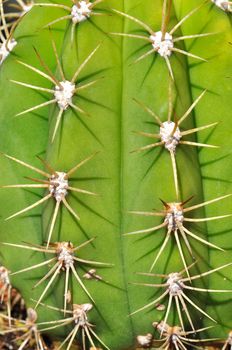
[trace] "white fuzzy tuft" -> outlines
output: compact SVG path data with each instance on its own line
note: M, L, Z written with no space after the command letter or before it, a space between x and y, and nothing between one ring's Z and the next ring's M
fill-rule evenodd
M55 201L61 201L63 197L64 197L67 195L68 191L67 192L68 186L68 181L66 178L66 173L62 172L56 172L55 174L51 176L50 181L49 191L52 196L57 200Z
M17 44L17 42L16 40L12 38L13 39L11 39L7 42L8 41L4 41L4 42L0 44L0 64L4 63L3 62L14 48Z
M168 229L174 231L177 229L178 229L178 223L181 224L183 223L184 219L183 211L180 205L180 203L168 203L169 207L170 207L167 212L165 219L166 224L167 222Z
M73 313L75 321L75 323L79 325L80 326L86 326L86 325L88 322L87 312L89 312L93 307L93 305L88 303L84 304L80 304L82 305L74 304L73 307Z
M3 286L7 286L10 285L10 282L8 270L5 267L1 266L0 267L0 281L2 282Z
M175 152L176 147L178 144L181 138L181 133L179 128L177 127L176 126L174 122L170 121L171 122L167 121L163 123L162 124L160 128L160 135L161 139L165 144L165 148L171 151ZM175 128L175 132L173 134L173 132Z
M88 19L89 18L92 11L91 12L91 7L92 3L90 2L88 3L84 0L80 1L79 1L77 5L73 5L71 12L72 18L72 22L75 24L82 22Z
M59 245L59 249L57 259L62 262L62 263L65 268L69 267L74 264L73 252L71 248L70 250L69 243L64 242Z
M232 6L228 1L222 0L211 0L214 4L223 10L226 11L232 12Z
M159 32L155 32L152 36L151 34L150 38L152 41L152 45L155 50L163 57L167 57L171 56L172 52L171 50L174 46L172 35L168 33L165 33L164 39L162 41L162 33L161 31L157 31Z
M57 85L55 86L55 90L54 95L57 102L60 108L61 109L66 110L68 107L71 102L72 104L72 98L74 94L75 90L75 85L72 83L66 80L61 82L60 83L61 87Z
M143 347L150 348L152 344L152 340L153 338L152 334L149 333L145 335L141 335L137 336L137 341L139 345Z
M184 286L183 282L181 282L181 278L180 274L176 272L177 273L172 273L167 276L169 276L167 280L168 287L169 291L169 294L173 296L176 296L182 293Z
M29 4L24 4L22 8L23 12L22 10L22 14L25 14L31 10L34 4L33 0L32 2L28 3Z

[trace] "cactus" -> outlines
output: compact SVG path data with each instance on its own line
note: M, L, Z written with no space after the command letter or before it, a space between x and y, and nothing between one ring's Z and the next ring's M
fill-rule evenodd
M6 306L1 315L3 324L0 335L15 335L11 341L21 349L47 349L45 335L58 342L57 348L103 349L170 348L182 349L196 345L220 343L224 350L231 345L231 256L230 252L231 182L230 159L232 52L231 1L171 0L73 0L17 2L17 14L12 9L6 14L7 3L1 0L0 69L1 181L0 242L1 246L0 297ZM25 302L28 312L21 321L14 316L13 288L17 288Z

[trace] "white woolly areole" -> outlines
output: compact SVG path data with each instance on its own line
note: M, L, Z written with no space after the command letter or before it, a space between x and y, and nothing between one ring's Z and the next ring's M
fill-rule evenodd
M165 321L160 321L162 322L153 322L153 324L152 324L155 329L156 327L158 331L169 338L169 340L173 340L175 342L182 333L182 331L181 327L177 326L171 327L166 323L163 322Z
M230 2L223 0L211 0L214 4L220 8L225 11L229 11L232 12L232 5L228 3Z
M34 309L30 308L28 308L27 313L27 317L26 321L28 325L34 324L36 322L37 318L37 313Z
M163 57L167 57L171 56L172 52L171 50L174 46L173 39L172 35L166 32L163 41L162 38L162 33L161 31L157 31L159 32L155 32L152 36L151 34L150 38L152 41L152 45L155 50Z
M17 42L14 38L10 39L7 43L7 40L0 44L0 64L2 64L2 63L7 57L17 44Z
M228 341L228 344L232 346L232 331L230 331L229 334L227 341Z
M180 203L168 203L169 207L168 211L165 217L165 222L167 223L168 229L174 231L177 229L178 229L178 223L182 224L184 220L183 209L182 211Z
M84 0L80 1L79 1L77 5L73 5L71 10L72 22L75 24L82 22L88 19L89 18L92 11L91 10L92 3L90 2L88 3Z
M10 282L8 270L5 267L1 266L0 269L0 281L1 281L3 285L10 285Z
M177 273L172 273L167 276L169 276L167 280L168 287L169 291L169 294L173 296L177 296L177 295L181 294L184 287L184 285L182 281L181 282L181 277L179 273L175 272Z
M165 324L164 321L160 321L162 322L153 322L153 324L152 324L155 329L156 327L159 332L165 332L163 333L168 334L168 331L170 327L169 326L166 322Z
M160 128L160 135L161 139L164 143L167 150L175 152L176 146L178 145L181 138L181 133L179 127L176 127L176 125L174 122L170 121L163 122ZM176 129L173 135L173 130L176 128Z
M56 85L54 95L57 102L60 108L61 109L66 110L72 101L72 98L75 92L75 84L72 83L66 80L61 82L60 83L61 86Z
M61 244L60 244L59 248L58 257L58 261L62 262L65 268L70 267L73 263L74 265L74 261L72 249L70 249L70 247L69 243L65 242Z
M150 347L152 342L153 337L152 334L148 333L147 335L141 335L137 336L137 341L140 346L146 347Z
M23 12L22 10L22 15L23 15L30 11L32 8L34 4L34 3L32 0L31 2L23 5L22 8Z
M87 303L85 304L80 305L74 304L73 307L73 314L75 321L75 323L81 326L85 326L88 322L87 313L89 311L93 308L93 305L89 303Z
M173 342L174 343L178 342L179 338L178 335L174 334L171 336L172 343Z
M66 173L64 172L56 172L55 174L50 177L50 182L49 191L52 196L57 200L55 201L61 201L63 197L65 197L68 193L67 188L68 190L68 181L66 178Z

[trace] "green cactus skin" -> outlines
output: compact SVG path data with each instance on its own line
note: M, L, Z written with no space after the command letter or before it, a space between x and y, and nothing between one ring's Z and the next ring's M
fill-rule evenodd
M129 210L149 211L163 209L159 197L169 203L176 200L170 156L166 150L156 149L146 153L132 151L147 144L150 140L137 135L133 131L157 132L157 128L149 115L134 102L134 98L148 106L164 120L167 116L169 75L165 62L160 56L155 59L151 56L133 65L133 61L147 49L140 50L144 43L140 40L113 36L111 32L136 33L141 28L130 20L111 13L111 9L122 11L140 19L156 30L160 29L163 0L107 0L96 7L107 11L105 16L94 17L76 26L75 42L71 42L71 30L66 20L52 26L52 34L63 64L65 74L69 80L77 68L95 47L101 42L100 48L81 73L80 80L87 78L86 82L101 77L96 84L81 92L81 96L74 99L75 103L89 113L90 117L76 113L69 109L65 112L54 142L50 143L59 107L46 107L24 116L14 117L17 113L46 101L50 96L13 84L12 79L50 88L54 87L41 77L17 63L18 59L42 70L34 51L33 45L54 74L58 72L48 29L42 29L46 24L63 15L65 11L55 8L35 7L23 17L14 34L18 44L0 68L0 123L1 129L0 150L42 169L41 163L35 158L38 154L50 163L55 170L64 171L96 151L97 155L75 174L75 186L98 193L97 198L80 194L68 195L68 200L81 217L79 223L65 210L61 210L51 241L71 241L76 245L96 236L95 242L80 252L80 258L113 263L113 268L96 268L103 281L83 280L97 305L89 317L90 322L95 324L97 333L112 350L134 348L137 335L153 332L151 323L163 319L163 313L155 309L128 316L132 312L151 301L160 291L130 284L149 280L135 273L148 272L154 258L165 236L165 229L147 235L135 236L122 236L127 232L151 227L159 224L159 219L128 214ZM231 16L209 2L200 9L181 26L177 36L212 32L218 34L185 42L179 47L205 58L209 62L202 62L174 53L170 59L175 78L176 116L180 117L203 90L208 91L182 126L187 129L220 121L216 128L198 133L188 140L204 142L221 146L218 150L181 146L177 151L177 162L182 200L194 196L191 205L231 193L231 133L232 48L228 42L232 41ZM43 190L1 189L1 210L0 241L18 244L25 242L41 244L47 239L48 228L54 207L52 201L12 220L3 221L11 214L33 203L43 194ZM192 275L231 262L230 246L230 218L189 226L195 233L224 248L229 252L219 252L190 239L198 263L192 270ZM231 325L231 294L203 294L189 293L201 307L218 320L218 325L212 330L203 333L203 339L209 336L226 338ZM12 272L43 261L46 255L20 249L1 246L1 262ZM35 306L31 299L38 299L44 288L44 284L32 291L33 286L47 271L46 267L11 277L12 284L20 290L29 307ZM23 183L25 176L33 177L35 173L1 156L1 185ZM152 272L159 273L175 272L184 268L173 238ZM208 288L231 289L230 267L219 273L214 274L196 284ZM194 8L201 4L201 0L173 0L170 27ZM231 213L231 197L194 212L195 217L207 217ZM62 308L63 303L64 273L45 299L46 304ZM60 313L38 306L39 321L55 320L63 317ZM88 303L89 299L73 278L73 302L78 303ZM197 326L212 325L195 310L190 308L191 315ZM63 340L67 331L59 327L53 334ZM192 259L184 247L187 262L191 265ZM173 308L173 322L179 322ZM80 268L79 272L81 276L86 272ZM71 1L61 1L69 6Z

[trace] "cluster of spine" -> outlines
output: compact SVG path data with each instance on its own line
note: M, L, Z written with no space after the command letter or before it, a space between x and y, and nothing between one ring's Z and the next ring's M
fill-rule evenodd
M223 251L223 249L207 241L188 229L184 223L201 222L222 219L232 215L224 215L206 218L197 218L185 217L186 213L231 196L230 194L216 198L189 207L185 205L193 198L181 199L176 159L176 152L179 145L214 148L217 146L194 142L183 139L184 137L215 126L217 122L188 130L182 130L182 124L207 92L202 92L180 119L172 121L173 111L172 97L175 74L170 62L170 55L177 53L205 62L205 59L176 47L176 43L188 39L206 37L215 33L194 34L178 37L174 34L185 21L189 19L201 6L194 9L177 23L171 30L167 31L171 12L172 0L164 0L162 21L160 30L155 31L140 20L125 13L113 9L114 12L136 23L146 31L147 35L116 33L109 34L144 40L150 43L151 49L136 60L138 62L153 54L157 54L164 59L170 76L169 93L169 110L167 119L163 122L159 116L141 102L137 102L155 121L159 128L159 133L137 132L141 135L159 141L142 147L134 151L144 151L160 146L169 152L172 166L176 196L176 202L163 201L164 208L158 212L133 211L132 214L159 217L163 217L163 222L157 226L124 234L131 235L153 232L162 228L166 228L165 238L158 253L153 261L149 272L141 275L163 278L164 282L157 284L149 283L134 283L153 288L164 288L164 292L157 298L148 304L133 312L132 315L147 308L154 307L168 296L168 302L164 320L151 324L160 335L161 339L157 340L150 334L137 336L137 341L142 348L149 348L160 342L160 347L166 350L170 348L185 350L186 346L193 346L209 339L199 340L191 337L209 328L196 328L187 305L195 308L198 312L214 322L216 321L189 298L188 291L225 293L231 290L217 290L194 287L192 281L202 278L230 266L232 262L197 275L190 275L190 268L198 263L194 261L193 250L189 241L190 237L207 246ZM4 154L5 157L43 176L43 179L31 177L32 184L10 184L1 187L8 188L43 188L48 191L43 198L23 209L9 216L6 221L29 211L49 200L55 201L55 207L52 217L45 245L36 245L32 243L25 245L6 243L1 244L48 254L51 258L41 263L11 273L4 267L0 267L0 280L3 286L0 290L1 301L6 296L8 315L4 317L8 320L8 327L1 334L16 332L24 333L17 339L21 342L18 349L23 350L30 342L34 342L38 350L44 350L46 346L40 333L46 331L72 324L73 328L58 349L63 348L67 344L66 350L70 349L77 335L81 334L83 350L87 349L85 339L87 338L91 347L95 350L94 337L103 347L108 348L97 335L88 319L88 313L93 307L94 301L76 270L75 264L81 264L101 266L110 265L101 262L82 259L75 253L93 241L91 239L75 247L70 241L64 242L52 242L52 237L58 214L62 204L76 220L80 219L66 199L70 191L90 195L96 194L81 188L73 187L71 183L72 179L71 175L92 158L95 154L81 161L67 171L56 170L47 162L40 158L46 170L42 170L31 165L10 155ZM46 87L33 85L25 81L10 80L15 84L52 95L52 99L42 104L31 106L17 116L26 114L52 104L57 105L59 110L50 142L55 140L62 119L67 109L71 108L81 114L88 115L88 113L76 104L74 100L79 91L87 88L97 82L96 80L83 84L78 83L79 76L99 47L95 48L76 70L70 80L65 76L57 51L56 44L51 35L51 42L59 73L59 77L53 74L37 50L35 52L41 65L42 71L22 61L18 61L24 68L33 71L53 84L53 89L47 89ZM17 44L13 36L15 26L11 27L6 21L7 17L17 19L16 24L32 7L41 6L51 8L61 8L68 13L64 16L56 19L45 26L49 27L58 22L65 20L72 21L71 41L74 40L76 26L92 16L100 16L104 14L94 7L104 0L91 1L87 0L74 1L71 7L57 3L38 3L17 1L16 11L5 15L2 0L1 0L0 65L4 61ZM10 281L10 276L22 273L53 264L46 275L37 282L35 287L50 279L36 303L34 309L28 309L28 315L26 320L21 320L20 326L15 327L15 320L11 315L11 307L10 303L12 288ZM174 236L183 266L183 271L172 271L167 274L153 274L152 272L158 260L165 249L172 236ZM42 301L61 271L65 272L64 297L63 308L57 308L43 304ZM37 322L37 315L35 310L40 305L64 313L64 318L57 321ZM78 304L72 302L72 292L69 285L70 272L84 291L92 303ZM180 326L176 325L169 326L168 321L173 302L176 308ZM225 11L232 12L232 3L227 1L212 0L213 3ZM182 240L193 260L192 264L188 267L182 245ZM95 269L91 269L84 277L101 280ZM184 320L185 316L191 328L187 332ZM230 333L229 337L223 348L232 344ZM67 307L71 304L71 310Z

